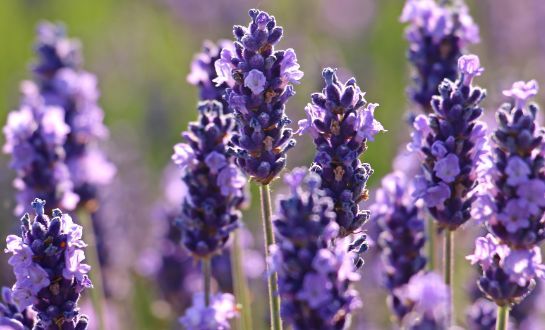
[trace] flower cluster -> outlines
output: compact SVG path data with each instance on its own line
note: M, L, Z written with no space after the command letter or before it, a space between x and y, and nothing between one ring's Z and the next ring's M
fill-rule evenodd
M34 319L34 315L33 311L29 307L19 312L19 308L15 304L13 300L13 293L11 289L4 286L1 290L0 313L0 329L13 330L21 330L32 329L35 323Z
M222 104L216 101L206 101L200 103L198 108L199 114L198 121L189 124L189 129L182 134L186 142L175 145L172 160L184 171L183 180L188 192L184 199L179 224L183 234L183 242L187 249L196 257L207 257L220 252L229 238L229 234L239 226L241 214L239 210L245 198L244 189L247 180L233 163L232 158L226 151L226 146L230 137L234 121L232 117L223 113Z
M504 243L514 248L531 248L540 243L545 237L545 198L545 173L542 168L545 161L545 134L536 121L536 116L538 109L535 104L530 104L526 107L527 99L537 94L537 85L534 80L527 83L521 82L515 83L512 89L504 92L505 96L514 97L514 104L505 104L497 111L498 127L493 135L492 144L494 150L492 160L493 167L488 171L488 182L482 184L489 188L479 202L481 220L485 220L490 231Z
M89 265L82 263L85 258L83 249L86 245L82 240L82 227L74 223L69 215L63 214L57 209L53 210L53 219L44 214L45 201L37 199L31 204L37 214L32 222L27 213L22 219L22 236L10 235L6 238L7 246L5 251L13 254L8 261L13 268L16 279L11 298L20 312L31 305L36 312L38 322L34 329L52 330L57 329L70 329L83 330L87 328L87 319L86 315L80 315L77 303L81 293L92 285L87 275L90 269Z
M425 230L424 221L419 214L419 210L410 196L410 182L402 172L394 172L382 179L382 187L376 192L376 201L372 208L372 218L377 221L381 231L378 242L381 252L385 278L385 286L390 291L389 302L390 307L400 322L410 310L408 306L404 305L402 300L396 294L396 289L408 283L412 277L422 271L426 264L426 259L422 250L425 244Z
M336 223L331 200L320 189L320 177L314 173L307 174L306 168L299 168L284 177L291 190L291 196L280 198L274 222L278 244L271 246L271 258L272 268L278 272L279 290L283 320L292 326L294 330L311 329L343 329L347 326L349 313L360 305L356 292L350 287L350 283L359 279L359 274L354 272L355 267L345 245L340 240L336 246L332 245L332 239L337 236L339 227Z
M183 325L185 330L227 330L231 329L229 322L229 320L237 316L238 312L234 296L226 293L219 293L212 296L210 300L210 305L206 307L205 302L204 295L202 292L194 294L191 308L188 308L184 316L179 319L179 322Z
M437 220L440 229L454 230L471 218L471 207L477 195L477 187L475 183L479 174L486 164L484 157L488 151L486 135L486 125L478 119L483 111L479 104L485 96L485 91L478 87L473 87L471 83L472 79L484 70L480 68L478 56L473 55L461 56L458 63L460 78L455 82L446 79L439 85L440 96L433 96L432 105L434 113L427 115L418 115L413 124L415 130L412 134L413 142L408 146L410 150L418 151L423 159L423 174L416 177L414 196L423 200L432 216Z
M36 196L50 202L52 208L61 207L71 210L75 208L79 199L74 192L69 170L65 162L66 156L63 147L71 128L64 123L65 112L63 108L45 104L44 100L33 83L25 81L22 85L23 101L20 108L9 113L6 124L3 130L6 142L2 149L6 153L11 154L12 158L10 165L17 173L14 185L18 191L16 198L17 202L16 214L22 214Z
M479 42L479 29L469 14L467 6L461 0L452 6L440 5L434 0L407 0L400 19L403 23L410 23L406 30L406 37L409 43L407 54L408 59L414 67L413 86L409 88L409 94L412 100L418 104L427 112L432 112L430 105L431 98L438 93L437 88L444 79L455 80L457 73L457 62L467 45Z
M292 84L297 83L303 75L293 49L281 50L274 50L274 46L279 42L283 33L282 27L277 26L274 17L263 11L253 9L248 12L252 20L248 27L234 26L234 34L237 40L234 44L234 49L223 48L220 59L215 64L218 77L214 80L218 86L224 83L234 86L226 90L226 100L237 118L238 128L232 139L237 163L252 179L262 184L269 184L286 165L286 152L295 145L291 130L285 126L290 122L285 113L285 105L288 99L295 94Z
M372 103L366 104L363 93L358 86L355 79L351 78L344 84L339 81L333 69L325 68L322 74L325 81L325 86L322 93L312 93L312 103L305 108L307 118L299 122L299 135L307 132L311 135L318 150L310 171L318 173L321 177L321 188L333 201L336 214L336 221L340 227L339 236L344 237L357 231L369 219L369 210L360 210L358 204L367 198L366 182L373 172L369 164L360 162L359 157L367 148L366 141L373 141L375 135L384 130L382 126L374 117L374 111L378 104Z
M466 314L468 329L475 330L487 330L494 329L496 322L496 304L484 298L480 298L473 303L468 310Z
M545 278L545 265L542 264L541 252L538 246L530 250L521 249L521 250L512 249L508 246L500 242L493 234L488 234L484 237L478 237L474 253L466 258L473 264L480 264L483 271L483 275L478 282L479 287L486 296L500 306L510 305L520 302L534 287L536 278Z
M81 69L82 59L79 42L68 38L63 26L45 22L39 25L37 31L37 42L35 48L39 59L34 66L35 81L34 86L42 96L45 104L62 108L64 112L60 121L57 125L64 122L68 129L63 145L66 156L66 161L75 190L80 199L79 204L88 207L92 212L96 207L93 202L96 198L96 186L109 183L115 173L115 167L107 161L105 156L96 144L107 137L108 131L103 122L104 114L97 102L100 94L97 87L97 80L94 75Z
M230 87L233 87L233 80L227 80L217 84L213 82L218 76L216 72L216 61L220 59L220 54L223 49L227 49L227 52L234 52L234 47L232 42L227 40L221 40L216 44L209 41L205 41L202 48L202 52L197 54L194 58L191 64L191 70L187 78L188 83L199 87L199 92L200 100L216 100L222 103L223 107L225 113L230 113L231 111L225 98L225 90Z

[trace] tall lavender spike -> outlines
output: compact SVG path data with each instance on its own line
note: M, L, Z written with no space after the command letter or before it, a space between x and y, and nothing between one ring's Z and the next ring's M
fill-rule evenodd
M344 329L348 326L350 312L361 305L356 291L352 289L350 283L359 279L359 274L355 273L355 267L344 243L339 241L333 246L332 239L336 237L339 227L334 220L333 203L320 189L320 177L314 173L309 173L303 168L298 168L285 175L285 182L290 186L291 194L279 199L278 212L274 219L277 241L276 245L271 246L271 262L274 270L278 272L279 280L279 293L282 303L281 311L284 321L296 330L309 329Z
M299 82L303 75L293 49L275 50L274 47L282 37L283 29L276 25L275 18L264 11L253 9L248 12L252 20L248 27L236 26L232 29L236 38L234 51L230 49L222 49L220 60L215 62L217 75L215 81L218 86L224 83L234 86L226 90L226 100L235 114L238 124L238 131L232 138L237 164L254 180L264 185L270 183L286 165L286 152L295 145L291 129L286 127L290 122L285 113L285 105L288 99L295 94L292 84Z
M322 93L312 93L312 103L305 108L307 118L299 122L299 135L307 132L311 135L316 145L317 153L310 171L318 173L321 177L321 188L333 201L336 214L336 222L340 225L339 237L345 237L357 231L369 218L369 210L360 210L358 204L363 200L367 199L366 183L373 171L369 164L360 162L359 157L367 148L366 141L373 141L375 135L384 130L382 126L374 117L374 111L378 104L374 103L366 103L363 93L358 86L355 79L351 78L344 84L338 80L334 69L325 68L322 74L325 81L325 86Z
M44 22L37 27L37 40L35 48L38 59L33 68L37 91L42 95L46 105L59 107L64 110L64 120L69 129L64 145L66 160L75 191L79 197L79 206L84 206L91 212L96 211L97 186L107 184L112 180L116 170L96 144L107 137L108 131L103 122L104 112L97 103L100 93L97 87L97 80L94 75L82 69L82 58L79 41L68 38L63 25Z
M492 139L494 151L488 176L488 182L483 183L489 188L478 204L483 212L479 212L481 220L485 220L489 230L504 243L515 249L530 249L537 245L545 239L545 202L540 196L545 195L545 173L541 170L545 162L544 152L545 148L544 131L537 123L536 116L538 109L537 105L533 104L526 105L529 98L537 94L538 87L535 81L526 82L516 82L510 90L504 91L505 96L513 98L513 104L506 103L497 112L498 127L494 134Z
M34 313L30 308L26 308L20 312L19 309L15 304L13 300L13 293L11 289L6 287L1 288L0 312L0 329L5 329L2 327L6 327L6 330L22 330L33 329L35 321L34 318Z
M411 311L411 306L406 304L404 300L398 295L398 289L408 283L416 275L423 270L426 264L426 258L422 251L426 241L424 221L419 214L419 210L410 196L412 188L408 179L402 172L396 171L383 178L381 187L376 194L376 200L372 207L372 219L378 222L381 232L378 242L384 267L385 285L389 292L388 303L390 308L400 323L404 316Z
M6 140L2 151L12 156L10 167L18 172L14 184L18 191L16 197L17 201L16 214L21 215L36 196L50 202L50 209L62 207L68 210L74 210L79 200L78 195L74 193L72 180L66 162L66 157L63 147L71 128L64 123L65 110L59 107L45 104L44 99L39 93L37 86L33 83L27 81L22 84L21 88L23 99L19 108L9 113L3 132Z
M410 44L407 53L408 59L414 67L412 76L413 84L408 90L409 97L426 112L433 112L430 103L433 96L438 94L438 87L444 79L455 80L457 75L457 62L460 56L464 53L467 46L479 42L479 30L469 13L467 6L462 1L458 1L453 5L447 5L445 0L440 6L435 0L407 0L400 19L402 22L411 24L406 28L406 38Z
M459 79L455 82L444 80L439 87L440 95L433 98L432 105L434 114L417 116L414 122L413 142L409 145L409 149L418 151L423 160L423 174L416 177L414 196L422 199L430 213L437 222L440 229L455 230L471 218L471 206L477 195L476 182L479 170L485 166L484 156L488 150L486 136L486 125L478 119L484 111L479 104L486 95L483 89L471 85L472 79L484 70L480 68L478 56L468 55L460 58L458 63L460 75Z
M221 103L214 101L206 101L199 104L199 116L198 121L190 123L188 131L182 134L187 143L177 144L174 149L173 161L184 171L183 180L188 190L188 194L184 198L179 226L183 234L183 243L186 247L195 257L204 258L220 253L226 242L231 232L240 226L240 208L245 198L244 191L246 179L233 163L233 157L226 154L226 146L231 134L231 130L234 122L232 117L224 114Z
M204 41L202 48L202 52L195 55L191 65L191 70L186 80L191 84L197 86L199 89L200 100L215 100L221 102L225 113L232 113L225 98L225 92L227 88L232 88L234 81L230 80L215 84L214 81L218 76L216 72L215 62L220 59L221 51L225 49L230 52L234 52L234 46L232 42L228 40L221 40L216 43L209 41Z
M37 313L37 323L33 329L45 330L67 329L82 330L86 329L88 321L86 316L80 314L77 305L81 293L92 285L87 275L90 270L90 266L83 263L85 256L83 249L86 245L82 240L82 227L74 223L69 215L63 213L58 209L53 210L53 219L44 214L45 202L36 198L32 204L36 214L32 221L27 213L22 219L22 236L10 235L6 238L7 246L5 253L13 253L8 262L12 267L16 278L16 282L12 289L12 300L21 312L30 305Z

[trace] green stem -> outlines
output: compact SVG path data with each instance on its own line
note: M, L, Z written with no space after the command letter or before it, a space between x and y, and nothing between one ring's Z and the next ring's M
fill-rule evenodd
M435 224L433 218L430 217L428 220L427 227L428 235L427 250L428 262L427 260L428 266L428 270L430 271L434 271L435 267L435 251L436 245L435 247L436 235Z
M260 185L260 192L262 212L262 218L264 226L265 246L265 252L268 261L269 253L269 247L275 243L272 225L271 214L271 202L270 189L269 185ZM268 287L271 323L271 329L276 330L282 330L282 325L280 315L280 299L278 295L277 272L271 273L267 263L267 273L271 276L268 276Z
M507 330L508 321L509 317L509 308L506 304L505 306L497 306L497 311L496 330Z
M202 262L202 270L204 282L204 290L205 306L209 306L210 304L211 290L211 260L209 257L202 259L201 264Z
M444 260L444 275L445 283L448 287L449 291L449 301L447 307L448 308L447 315L447 327L450 327L453 323L454 314L453 297L454 290L452 288L452 283L454 264L453 243L454 230L447 229L444 234Z
M240 231L236 230L233 236L233 243L231 251L231 259L233 283L236 299L242 307L240 323L237 329L248 330L252 330L252 323L251 308L248 285L243 266L243 252L240 240Z
M91 300L98 322L98 329L105 330L104 305L106 300L103 283L103 277L98 255L98 247L96 243L96 237L91 217L89 213L83 209L78 212L78 216L84 231L83 233L84 239L88 246L86 250L86 260L91 267L91 271L89 272L89 276L93 284L93 289L91 290Z

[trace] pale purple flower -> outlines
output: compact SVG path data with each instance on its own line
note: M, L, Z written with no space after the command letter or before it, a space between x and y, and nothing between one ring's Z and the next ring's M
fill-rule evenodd
M26 276L17 279L18 285L21 287L26 287L35 295L42 289L50 285L49 275L40 265L32 264L26 268Z
M68 248L65 254L65 263L66 267L63 271L63 277L70 280L74 278L83 283L85 283L84 276L90 271L91 267L87 264L82 263L85 258L84 251L73 246Z
M224 167L219 173L217 180L218 185L221 189L221 193L225 196L233 195L240 196L242 192L242 189L245 185L247 181L246 178L238 168L235 164L230 164Z
M375 107L379 107L377 103L368 103L364 110L356 115L356 123L355 127L356 131L356 141L360 143L365 139L370 141L374 141L374 136L381 132L386 132L386 131L380 122L375 119L374 114Z
M525 107L527 100L537 95L538 89L538 83L534 80L527 81L529 82L519 81L515 82L510 90L504 90L503 95L514 98L516 107L521 109Z
M531 172L531 170L526 162L518 156L514 156L509 159L507 165L505 169L505 173L507 174L507 183L512 186L516 186L526 182Z
M431 151L432 155L439 159L443 158L448 152L443 141L435 141L432 146L431 149ZM457 158L456 161L458 162ZM434 165L437 166L437 165L438 164Z
M447 307L450 295L448 287L440 276L432 271L427 273L421 273L411 278L405 289L406 290L405 294L406 298L415 303L415 311L430 317L434 317L437 314L442 314L447 312Z
M332 295L331 290L333 289L333 285L327 276L323 274L313 273L307 273L304 278L302 290L297 294L297 298L304 300L308 303L310 307L317 308L327 303L331 299Z
M260 94L264 90L267 83L265 75L259 70L255 69L252 69L247 75L245 79L244 80L244 86L250 89L254 95L256 95Z
M458 69L462 75L463 83L464 85L469 86L471 83L474 77L479 76L484 72L484 68L480 67L480 61L478 56L474 55L462 55L458 60Z
M281 73L281 78L286 85L290 83L299 84L299 80L303 77L304 73L300 69L300 65L298 64L295 51L291 48L285 50L284 56L280 64Z
M525 285L529 282L537 278L541 279L545 279L545 267L542 263L541 251L539 247L535 247L530 250L511 250L510 252L503 261L503 266L507 274L509 274L512 280L521 286Z
M408 144L408 151L418 151L422 146L424 141L428 135L431 131L429 125L429 121L426 115L420 114L415 119L413 123L413 130L411 133L411 143Z
M494 258L496 255L503 259L509 252L509 248L505 245L500 244L496 237L488 233L485 237L477 237L475 244L475 249L473 254L466 257L471 263L471 264L475 264L479 263L485 272L494 262Z
M210 170L213 174L217 174L219 170L226 166L228 162L227 161L226 157L222 154L216 151L212 152L206 156L205 161L206 165L208 166Z
M325 111L321 108L312 104L307 104L306 108L305 106L306 119L303 119L298 122L298 130L294 133L301 135L307 132L307 130L313 139L317 138L319 133L313 124L314 120L323 120L325 116Z
M35 296L31 291L29 287L20 287L16 285L13 289L12 294L12 298L14 303L18 308L21 313L24 310L29 306L33 305L37 300Z
M292 193L292 194L296 194L303 183L304 180L307 174L307 170L303 167L293 169L291 172L285 174L284 177L284 183L288 185L289 186Z
M523 200L519 199L510 199L507 203L502 212L497 215L498 220L504 225L507 231L511 233L515 233L519 228L526 228L530 226L529 216L530 214Z
M191 307L187 309L185 314L179 320L186 330L226 330L231 329L229 322L229 320L237 316L238 314L235 302L235 299L233 295L226 293L225 294L219 293L211 297L209 307L205 306L204 295L203 293L198 293L193 295L193 303Z
M434 166L435 175L445 182L445 183L449 183L453 182L460 173L459 161L457 155L450 153L445 157L436 162Z
M194 161L195 157L194 151L188 144L184 143L179 143L174 146L174 153L172 156L172 161L182 169L186 169Z
M217 76L213 81L218 87L224 83L230 86L233 86L235 82L232 76L233 65L231 64L231 60L233 57L234 50L228 48L224 48L221 52L221 56L219 60L217 60L214 64Z
M517 193L523 205L527 208L529 213L535 215L539 215L542 207L545 207L545 182L539 179L532 179L520 185L517 189Z

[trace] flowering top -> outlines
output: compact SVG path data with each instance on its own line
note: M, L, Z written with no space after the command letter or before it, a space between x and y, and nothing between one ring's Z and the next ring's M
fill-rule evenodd
M490 231L504 243L514 248L531 248L535 246L545 238L545 174L543 170L545 145L544 136L544 130L540 128L536 120L538 109L535 104L525 105L529 95L535 95L537 91L537 85L532 81L527 83L519 82L515 83L512 89L503 93L514 97L514 105L504 104L497 112L498 127L494 134L492 139L494 151L491 163L494 164L489 171L484 183L487 188L478 204L481 209L488 209L488 212L480 212L480 220L485 220Z
M395 172L386 176L382 181L382 187L376 192L376 201L372 208L372 218L377 221L381 230L378 242L381 249L385 280L385 285L390 292L389 305L400 322L408 311L410 311L411 306L405 305L403 300L396 294L396 289L406 284L426 266L426 258L422 255L422 250L425 244L425 232L424 223L414 202L410 196L411 187L409 181L402 172Z
M227 330L231 329L229 322L229 320L237 316L238 314L234 296L227 293L223 294L219 292L211 297L209 306L206 305L203 292L194 294L193 299L193 303L191 307L187 309L185 315L178 320L183 325L185 330Z
M234 85L226 90L226 100L236 116L238 123L237 132L232 139L235 149L237 164L253 179L263 184L267 184L274 179L286 164L286 152L295 145L291 130L285 126L290 122L285 113L285 105L288 99L295 94L292 84L297 83L303 76L293 49L281 50L274 50L274 45L281 39L283 31L281 27L277 26L274 17L263 11L253 9L248 12L252 20L248 27L234 26L234 34L236 38L235 49L222 49L221 58L215 64L218 77L214 81L219 85L225 83Z
M32 311L28 308L27 308L20 312L18 307L14 304L13 297L13 293L11 289L4 286L1 290L0 311L0 329L11 330L23 330L32 329L34 325L34 316Z
M479 42L479 29L469 14L467 6L461 1L454 6L440 5L434 0L407 0L400 19L403 23L410 23L406 30L406 37L409 42L409 47L407 56L414 68L413 80L414 84L409 90L410 97L427 112L431 112L430 102L433 95L437 95L437 89L440 83L446 78L450 80L456 79L457 60L462 54L467 45Z
M184 171L183 180L187 188L188 193L184 198L181 217L179 225L183 233L183 243L192 254L198 257L206 257L220 252L229 237L230 233L239 226L240 214L239 209L244 200L244 187L247 180L233 163L232 157L227 154L226 148L234 122L232 117L224 114L221 103L214 101L206 101L199 104L199 120L189 124L189 130L182 134L186 142L175 145L172 158L175 164L179 165Z
M218 77L215 67L216 61L220 59L221 50L226 49L231 52L234 52L234 47L232 42L227 40L221 40L216 44L206 40L203 45L202 52L196 55L195 56L191 64L191 71L187 78L188 82L199 87L200 99L203 100L216 100L222 103L225 113L230 113L231 111L224 97L226 88L233 87L233 80L231 79L220 83L216 85L213 81Z
M339 233L342 238L358 230L369 217L369 212L359 210L358 203L367 198L366 182L373 171L368 163L360 163L359 156L367 149L366 140L373 141L375 135L384 130L382 126L374 117L374 111L378 104L372 103L366 104L364 96L353 77L343 84L339 81L333 69L325 68L322 74L325 81L325 87L322 92L312 94L312 103L306 106L307 119L299 121L299 135L307 132L311 135L317 147L317 153L311 171L319 173L321 177L322 188L328 196L332 198L335 205L336 220L340 227Z
M16 214L22 214L36 196L50 202L52 208L63 207L69 210L73 210L78 202L79 198L73 191L73 186L68 168L65 162L66 158L63 146L71 129L64 121L65 112L61 107L46 105L32 83L22 83L22 90L24 101L18 109L9 113L6 124L3 130L6 140L2 150L12 156L10 166L17 171L17 176L13 185L18 189Z
M87 275L90 269L89 265L82 263L85 258L83 249L86 245L82 240L82 227L74 223L69 215L63 214L57 209L53 210L53 219L44 214L45 202L36 198L32 204L37 214L32 222L27 213L22 219L22 236L10 235L6 238L7 246L5 252L14 254L8 260L16 277L16 282L13 287L12 300L21 312L30 305L37 313L38 322L35 329L75 329L82 330L87 328L87 317L79 314L77 303L81 293L92 285Z
M476 241L476 245L474 253L466 258L473 264L479 263L483 271L483 275L478 282L480 289L486 294L488 298L495 301L498 305L502 306L508 304L517 303L527 295L529 291L533 289L537 278L545 279L545 265L542 264L541 252L538 246L528 250L524 249L517 250L512 249L508 246L499 242L497 238L489 233L485 237L479 237Z
M281 311L284 321L292 326L294 330L311 329L343 329L347 326L348 314L360 304L357 293L350 288L350 283L359 279L352 260L347 252L347 248L340 240L335 247L331 243L333 238L337 236L339 227L334 220L335 215L331 201L319 188L321 179L314 173L307 174L305 169L299 168L285 176L285 182L290 186L291 192L290 196L280 198L277 209L278 213L274 219L277 241L276 245L271 246L271 258L272 268L278 272L279 292L281 299ZM367 246L363 244L355 249L364 251Z
M69 39L63 26L45 22L39 25L37 31L37 40L35 48L38 60L34 67L36 89L43 97L46 104L64 108L63 119L70 129L64 142L67 163L75 186L75 190L80 198L80 206L96 198L96 186L109 183L115 173L115 167L107 161L101 150L95 145L101 140L107 137L108 131L103 122L104 115L103 111L97 103L100 93L97 86L97 80L94 75L81 69L82 60L80 44L77 40Z
M478 65L478 58L471 56L462 56L459 61L460 78L455 82L445 79L439 86L440 95L433 98L432 103L433 113L429 115L418 115L414 122L413 142L409 146L409 150L418 150L424 161L422 166L424 173L416 178L414 197L422 198L433 217L438 221L441 228L455 229L470 219L471 206L476 197L476 188L475 181L486 163L483 158L487 154L486 125L478 119L483 111L479 104L485 96L485 91L478 87L471 86L471 80L480 70L474 65Z

